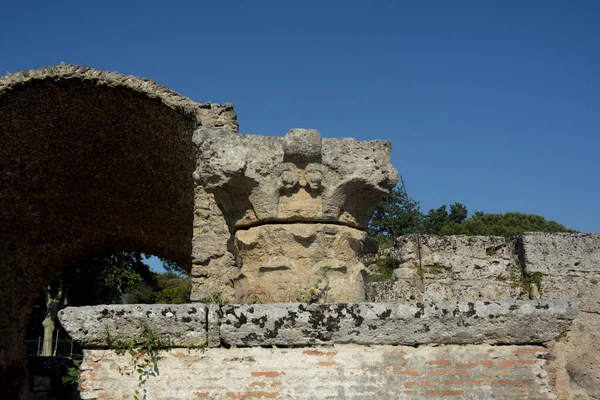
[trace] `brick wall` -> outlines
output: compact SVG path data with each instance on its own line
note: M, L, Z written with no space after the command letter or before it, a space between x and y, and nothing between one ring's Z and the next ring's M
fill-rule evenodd
M211 348L204 351L188 349L171 349L160 354L157 376L150 377L140 393L140 399L191 399L198 398L221 399L375 399L449 399L454 398L499 399L555 399L557 371L548 365L549 349L541 346L525 346L459 345L410 347L402 346L377 346L338 345L330 347L310 348ZM81 394L83 399L132 399L138 379L130 356L117 356L113 350L87 350L82 368Z

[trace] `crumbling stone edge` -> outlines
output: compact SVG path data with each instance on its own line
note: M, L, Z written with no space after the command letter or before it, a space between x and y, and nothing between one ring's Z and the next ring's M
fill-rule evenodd
M173 305L106 305L82 307L69 307L59 312L60 322L74 340L87 348L110 348L109 335L113 342L132 340L140 337L145 328L150 328L167 347L236 347L273 346L286 347L343 344L378 345L461 344L536 344L553 340L567 330L579 311L576 301L554 300L550 301L486 301L443 303L354 303L312 304L298 303L213 305L195 304Z

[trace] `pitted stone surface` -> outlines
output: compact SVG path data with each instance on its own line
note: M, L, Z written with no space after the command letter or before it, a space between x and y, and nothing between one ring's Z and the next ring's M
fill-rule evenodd
M224 218L215 201L214 196L200 187L195 187L192 257L192 287L190 299L193 302L200 301L210 296L214 293L219 293L222 298L228 301L234 301L233 286L232 282L239 274L235 264L234 255L227 249L227 243L231 236Z
M107 331L114 340L131 340L139 337L146 326L171 346L192 347L208 344L212 347L223 346L263 346L267 345L290 346L338 344L349 343L369 345L374 344L404 345L427 344L472 344L483 343L508 344L541 343L555 338L565 331L578 313L576 302L556 301L475 302L461 303L352 303L311 304L301 303L206 306L198 304L192 305L120 305L67 308L59 313L60 321L72 338L87 347L108 347Z
M369 299L373 301L430 301L507 300L525 298L521 285L515 285L515 281L521 281L522 272L515 254L515 248L513 239L493 236L403 236L398 239L396 247L379 256L394 266L394 274L395 282L375 283L369 286Z
M69 307L60 311L58 315L60 322L72 339L86 347L110 347L109 339L116 341L134 341L143 337L143 332L145 328L151 329L159 340L163 341L165 347L193 347L207 344L207 306L199 304L177 305L107 305L80 307Z
M291 346L337 343L376 344L399 344L406 345L442 343L446 344L507 343L517 344L526 343L541 343L555 338L563 332L578 314L577 303L565 301L512 301L506 302L431 303L397 303L320 304L240 305L223 306L220 333L221 342L233 346L253 346L268 345Z
M240 274L234 281L235 303L251 303L256 302L267 303L300 302L357 302L365 300L365 285L364 266L357 258L366 235L364 231L344 226L328 224L273 224L238 230L235 234L234 245L238 265L242 266Z
M322 146L321 137L318 131L310 129L293 129L288 132L283 139L284 161L297 164L300 163L305 163L318 162L321 155L321 148Z
M543 275L541 291L544 298L575 298L579 300L582 311L600 313L600 234L558 234L528 233L517 237L521 251L519 255L524 266L526 272L530 274L539 273Z
M336 222L354 227L365 228L372 213L378 202L397 182L397 172L390 164L391 143L383 141L359 142L353 139L320 139L316 130L292 130L286 138L268 137L253 135L237 135L224 130L202 127L194 132L193 140L198 146L198 166L194 174L196 181L214 195L230 227L235 229L267 222ZM307 148L300 148L305 141Z
M215 247L220 254L213 254L198 240L200 254L205 253L210 257L197 257L200 264L194 271L195 300L208 296L208 282L220 282L226 292L230 293L232 283L235 302L262 302L309 301L315 289L320 290L321 282L327 287L328 299L321 295L321 301L362 301L365 295L363 266L358 260L367 222L378 202L397 183L397 171L389 164L391 145L385 141L358 142L353 139L322 139L316 130L294 129L283 138L236 134L220 129L201 127L194 132L193 140L197 147L197 167L194 173L195 182L212 195L235 237L228 249L236 259L236 268L220 268L220 264L231 265L228 250Z

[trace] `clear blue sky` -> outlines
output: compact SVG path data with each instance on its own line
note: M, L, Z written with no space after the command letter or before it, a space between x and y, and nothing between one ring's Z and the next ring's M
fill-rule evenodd
M65 62L151 78L197 101L234 102L242 134L283 135L292 127L317 128L324 137L354 137L361 140L386 139L393 143L392 161L404 178L410 195L426 209L459 201L471 211L500 212L516 211L538 214L584 232L600 232L600 1L503 0L407 1L188 1L147 1L3 2L0 13L0 74Z

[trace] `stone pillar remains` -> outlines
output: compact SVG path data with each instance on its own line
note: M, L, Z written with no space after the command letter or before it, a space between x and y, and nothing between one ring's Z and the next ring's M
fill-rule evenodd
M338 302L361 301L365 299L364 265L358 259L366 235L364 230L373 211L380 200L397 183L397 172L390 163L391 144L384 141L359 142L353 139L322 139L317 130L293 129L283 138L236 134L223 129L201 127L194 132L193 140L197 147L198 159L194 179L205 191L212 194L227 223L231 236L226 251L220 251L217 259L227 260L231 254L235 259L235 267L223 265L221 271L211 266L211 257L195 267L195 277L206 277L205 283L195 285L192 298L196 300L209 295L215 281L230 280L232 287L232 301L237 303L316 302ZM194 238L194 248L203 246L202 237Z

